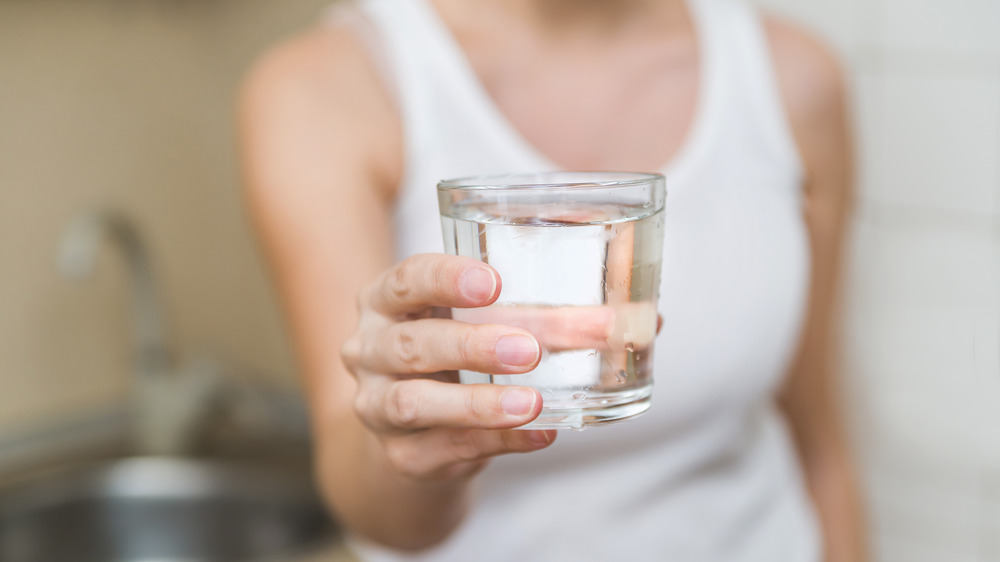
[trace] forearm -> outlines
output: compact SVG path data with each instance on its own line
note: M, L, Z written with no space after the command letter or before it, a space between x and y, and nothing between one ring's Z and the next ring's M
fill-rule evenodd
M445 539L462 520L468 505L468 478L444 482L418 480L401 474L392 468L375 436L352 415L343 415L333 428L325 431L315 444L318 478L326 500L343 524L352 532L380 544L403 550L420 550L434 545Z
M824 539L824 562L864 562L868 561L866 533L866 524L858 479L846 452L830 447L828 451L811 453L811 458L805 460L806 481L820 520Z

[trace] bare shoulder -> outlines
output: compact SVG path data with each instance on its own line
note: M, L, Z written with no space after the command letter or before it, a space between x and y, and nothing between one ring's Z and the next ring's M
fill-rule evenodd
M250 144L251 155L263 152L265 156L287 152L292 149L312 148L307 154L323 146L327 161L332 159L369 164L390 175L395 155L393 140L399 129L394 105L364 43L354 32L341 26L321 25L281 42L260 56L246 75L239 94L239 117L244 145Z
M845 103L845 76L840 60L830 47L802 28L783 20L772 17L765 17L765 28L775 65L780 87L789 112L795 120L825 113Z
M845 73L838 57L831 48L802 28L777 18L767 16L764 20L765 30L774 62L779 87L791 125L808 174L824 174L831 169L846 170L849 174L851 154L851 142L848 121L848 101Z
M241 99L247 103L281 101L288 97L294 97L296 101L302 101L309 96L321 96L350 88L366 75L365 53L360 43L348 29L318 26L284 40L267 50L253 64L243 84Z

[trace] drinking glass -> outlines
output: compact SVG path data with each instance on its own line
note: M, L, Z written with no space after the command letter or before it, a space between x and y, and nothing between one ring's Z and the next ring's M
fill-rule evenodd
M649 409L652 386L653 345L657 329L657 302L660 283L666 190L664 177L659 174L608 172L550 172L472 177L441 181L437 186L445 249L448 253L476 258L496 268L501 278L501 294L490 307L452 310L453 318L466 322L510 325L529 330L542 345L540 365L527 374L505 375L460 371L460 382L531 386L541 392L543 407L540 416L523 429L578 428L630 419Z

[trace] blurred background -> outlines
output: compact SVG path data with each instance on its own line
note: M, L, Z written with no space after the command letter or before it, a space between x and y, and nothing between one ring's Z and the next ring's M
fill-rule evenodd
M55 259L63 232L76 214L102 205L118 209L136 223L148 247L172 351L177 358L210 357L223 377L293 395L296 371L274 298L242 209L234 131L234 99L238 83L254 57L269 44L315 20L329 1L201 0L0 0L0 476L75 449L87 449L120 437L134 378L129 272L120 256L104 247L87 282L71 284L56 270ZM852 80L860 160L858 206L852 229L843 338L846 404L867 492L876 559L888 562L1000 562L1000 0L758 0L761 5L815 29L840 52Z

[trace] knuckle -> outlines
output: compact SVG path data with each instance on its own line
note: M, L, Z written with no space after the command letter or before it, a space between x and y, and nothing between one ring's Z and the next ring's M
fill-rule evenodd
M441 292L461 292L460 285L462 277L466 270L461 263L446 259L438 262L434 272L433 280L435 289Z
M371 394L367 389L362 386L358 390L352 403L353 409L355 413L361 420L367 424L371 416Z
M411 324L398 324L392 339L392 347L399 360L408 371L420 373L426 371L428 366L426 358L422 352L420 341L415 333L415 329Z
M467 400L466 407L471 418L475 420L487 420L492 417L496 409L494 406L498 401L494 394L495 390L494 385L489 385L483 386L478 385L474 386L470 386L470 391L467 395Z
M420 401L420 394L418 386L412 382L400 381L392 384L387 394L388 410L388 417L393 424L401 428L412 428L418 424L420 417L419 407Z
M361 343L358 337L354 335L345 340L341 347L341 356L342 360L347 367L349 371L354 372L354 368L358 365L361 355Z
M474 364L491 363L490 359L495 357L496 336L491 326L479 325L470 326L463 338L462 346L463 360Z
M396 471L404 474L411 475L415 473L414 456L412 449L401 439L389 439L383 441L383 450L389 465Z
M477 326L468 326L461 329L456 339L457 344L456 351L462 364L471 366L478 365L482 356L483 351L483 347L480 343L479 335L481 328Z
M387 279L385 288L389 296L393 299L399 301L407 301L413 292L414 271L415 267L413 258L411 257L399 263L392 271Z
M449 446L453 455L456 460L466 462L477 460L482 457L483 453L473 431L454 431L449 436Z
M360 340L358 346L359 362L368 365L368 366L377 365L376 360L380 351L376 339L369 338Z

